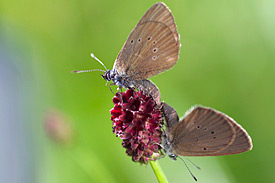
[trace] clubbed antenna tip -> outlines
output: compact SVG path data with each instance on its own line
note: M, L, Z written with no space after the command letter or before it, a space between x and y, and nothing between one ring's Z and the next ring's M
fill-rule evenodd
M107 69L105 65L92 53L91 52L91 57L100 63L106 70L107 72Z

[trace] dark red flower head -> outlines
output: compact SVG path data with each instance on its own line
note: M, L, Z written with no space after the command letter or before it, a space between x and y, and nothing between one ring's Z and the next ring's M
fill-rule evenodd
M128 89L124 92L118 92L113 98L114 107L111 111L111 119L113 122L113 133L114 133L123 140L122 146L127 149L126 152L130 157L131 155L133 161L142 163L147 164L151 160L156 160L156 158L160 156L160 146L157 144L161 144L162 131L161 127L163 123L160 109L157 106L155 101L149 96L144 95L141 91L136 92L136 91L132 89Z

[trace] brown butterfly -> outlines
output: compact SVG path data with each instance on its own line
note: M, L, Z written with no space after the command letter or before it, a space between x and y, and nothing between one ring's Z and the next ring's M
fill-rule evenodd
M175 22L170 10L164 3L156 3L145 13L130 34L116 59L114 64L113 69L104 71L105 73L101 76L108 81L113 81L112 85L116 84L119 88L132 88L134 87L152 96L155 101L159 104L161 103L160 94L156 85L147 79L171 68L175 65L178 59L180 45L179 40L179 36ZM90 70L86 71L73 71L76 72L85 72L96 71L94 70ZM97 58L92 55L92 56L101 63Z
M188 111L186 113L183 118L179 120L177 113L171 106L163 102L162 105L162 110L166 123L166 128L164 142L163 146L169 157L175 160L178 155L185 156L218 156L236 154L244 152L252 149L252 142L250 137L246 131L240 125L227 115L211 108L199 106L193 107Z

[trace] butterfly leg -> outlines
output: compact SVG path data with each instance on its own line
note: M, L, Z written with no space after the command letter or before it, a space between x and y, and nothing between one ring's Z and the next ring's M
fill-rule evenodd
M161 147L160 152L161 152L161 156L156 159L159 160L167 156L168 155L167 152L162 144L157 143L153 143Z
M167 152L162 144L156 143L157 145L161 147L160 152L161 152L161 156L156 159L159 160L167 156L168 154L168 152Z
M114 95L115 95L115 94L112 89L111 86L113 85L117 85L115 83L111 83L110 85L109 83L109 88Z
M122 87L120 85L117 90L117 91L121 90L119 91L122 92Z
M122 86L119 86L117 89L117 94L119 95L122 102L123 104L123 98L121 93L122 91ZM114 82L113 84L115 85ZM119 91L120 91L120 92L119 93Z

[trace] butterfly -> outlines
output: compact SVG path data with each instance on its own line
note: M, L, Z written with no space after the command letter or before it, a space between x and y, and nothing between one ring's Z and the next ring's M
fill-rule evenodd
M118 90L121 88L135 88L142 91L147 95L151 95L158 105L161 103L160 94L159 90L155 84L146 79L172 68L175 65L178 59L180 46L179 37L173 15L168 7L163 3L156 3L144 14L130 34L118 55L111 70L107 70L103 63L92 54L92 57L101 63L105 67L106 71L101 75L105 80L114 82L110 85L118 85ZM85 71L73 71L76 72L85 72L96 71L94 70L89 70Z
M179 157L184 163L192 177L197 181L197 178L192 173L184 161L180 156L218 156L236 154L251 150L253 145L250 137L246 131L240 125L227 115L209 107L197 106L193 107L187 111L183 118L179 119L178 115L174 108L162 101L162 112L164 119L166 122L166 128L163 137L163 143L161 146L166 154L172 159L175 160ZM189 160L198 170L200 168Z
M187 111L183 118L179 120L177 113L171 106L163 102L162 105L162 111L166 124L165 136L163 146L169 157L175 160L178 155L185 156L218 156L236 154L251 150L253 145L250 137L244 128L243 128L235 121L230 117L223 113L208 107L196 106Z

